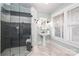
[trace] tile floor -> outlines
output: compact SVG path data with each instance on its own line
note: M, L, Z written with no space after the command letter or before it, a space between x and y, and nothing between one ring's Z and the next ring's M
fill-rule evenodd
M31 54L29 55L32 56L73 56L77 54L77 53L70 49L69 49L57 44L57 43L51 40L49 40L46 42L46 46L43 46L42 44L34 46Z
M77 53L72 50L62 46L56 43L56 42L52 40L48 40L47 39L46 44L44 47L40 42L40 44L33 46L32 52L28 52L26 49L26 46L19 47L8 49L7 49L0 55L5 56L28 56L26 55L31 56L73 56L77 54Z

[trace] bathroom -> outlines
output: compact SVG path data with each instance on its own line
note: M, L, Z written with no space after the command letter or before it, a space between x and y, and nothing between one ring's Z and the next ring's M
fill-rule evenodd
M0 55L3 56L43 56L41 55L46 56L73 56L79 53L79 41L78 37L79 33L78 34L79 28L79 19L78 15L79 11L79 3L76 4L72 3L0 3Z

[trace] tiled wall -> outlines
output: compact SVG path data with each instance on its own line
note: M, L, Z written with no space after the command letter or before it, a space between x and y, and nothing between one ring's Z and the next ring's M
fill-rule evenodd
M1 34L2 34L1 38L2 36L1 41L1 51L4 51L4 49L13 47L24 46L27 44L25 43L27 38L30 38L31 34L31 24L29 23L20 23L20 26L19 23L11 23L5 22L1 22L1 31L2 29ZM15 29L17 28L17 25L20 29L19 30Z
M26 8L21 5L22 4L15 3L11 3L11 5L8 5L4 4L3 7L8 10L17 11L28 13L32 12L31 11L31 9L30 8Z

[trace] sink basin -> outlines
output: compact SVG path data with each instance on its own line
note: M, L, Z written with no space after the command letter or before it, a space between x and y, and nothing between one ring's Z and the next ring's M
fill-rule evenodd
M47 32L43 31L39 33L42 37L43 35L43 46L47 45L46 44L46 36L50 34L49 31L45 31Z
M38 34L43 35L49 35L49 31L42 31Z

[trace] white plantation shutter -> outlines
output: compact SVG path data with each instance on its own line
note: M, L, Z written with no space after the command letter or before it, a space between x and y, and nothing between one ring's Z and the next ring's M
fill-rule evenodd
M54 20L55 33L55 36L63 38L63 25L64 21L63 23L64 19L64 14L59 14L61 15L58 15L53 18Z
M71 34L70 34L72 39L71 40L75 42L79 42L79 7L77 7L69 11L68 12L68 20L69 20L68 24L71 28L70 31L71 29Z

